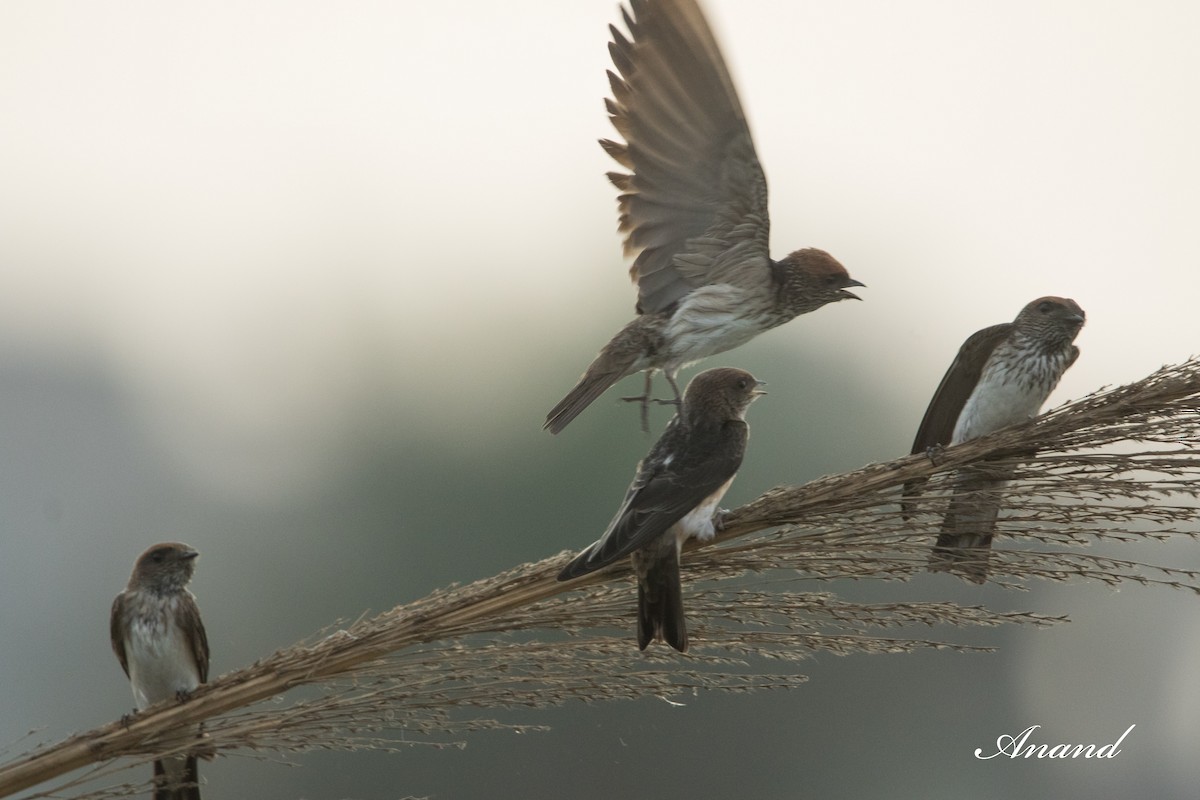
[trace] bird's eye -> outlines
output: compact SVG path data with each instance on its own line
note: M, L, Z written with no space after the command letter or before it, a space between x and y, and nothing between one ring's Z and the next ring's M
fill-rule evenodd
M737 385L739 389L745 389L749 386L747 380L743 378L738 381Z
M1049 313L1053 308L1053 304L1048 301L1044 301L1038 305L1038 311L1044 314Z
M157 563L161 563L164 559L165 555L162 551L157 551L151 554L152 560Z

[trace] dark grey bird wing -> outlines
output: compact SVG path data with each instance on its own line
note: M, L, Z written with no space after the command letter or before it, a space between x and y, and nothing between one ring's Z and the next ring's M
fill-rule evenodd
M179 604L178 611L182 628L189 633L189 645L198 669L199 677L201 683L207 682L210 656L206 632L194 596L185 591Z
M1002 323L981 330L973 334L964 342L936 390L925 413L910 452L914 454L924 452L931 447L949 444L960 414L979 381L984 367L997 345L1009 335L1013 328L1013 323Z
M744 455L748 432L747 424L740 420L731 420L712 430L685 432L676 420L640 465L621 506L601 538L567 565L557 577L564 580L584 575L629 555L665 533L678 521L730 482L739 468Z
M111 607L110 618L110 638L112 648L127 678L129 673L125 643L124 631L120 621L124 615L124 605L125 595L124 591L116 596Z
M749 287L770 285L767 185L738 96L711 30L695 0L631 0L632 14L622 9L630 38L611 26L613 40L609 49L619 76L609 71L613 97L606 103L613 125L626 143L602 140L603 149L633 174L608 173L619 190L620 231L626 234L625 253L637 255L629 273L639 286L638 312L647 313L668 309L696 287L719 282Z
M964 342L933 395L918 429L910 454L923 453L934 447L949 445L959 417L982 374L983 369L997 345L1012 333L1013 323L1002 323L975 332ZM902 508L906 519L913 511L910 499L919 494L926 479L918 479L905 483L902 493Z

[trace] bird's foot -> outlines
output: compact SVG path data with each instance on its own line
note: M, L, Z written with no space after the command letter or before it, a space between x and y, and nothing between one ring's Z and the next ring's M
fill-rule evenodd
M649 420L649 405L651 398L647 395L633 396L619 398L623 401L628 402L639 402L641 405L641 428L644 433L650 433Z
M181 690L183 689L175 691L175 697L176 701L181 703L186 701L191 698L192 692L188 690Z
M945 447L939 443L926 448L925 455L934 466L938 466L938 460L945 451Z
M120 719L120 723L122 727L128 729L130 726L137 712L135 710L131 712L123 714Z
M712 526L715 533L720 533L726 528L726 521L731 512L727 509L718 508L715 512L712 518Z
M646 395L640 395L636 396L628 396L619 398L623 401L628 402L638 402L644 405L652 403L659 405L668 405L677 407L681 405L680 399L676 398L653 398Z

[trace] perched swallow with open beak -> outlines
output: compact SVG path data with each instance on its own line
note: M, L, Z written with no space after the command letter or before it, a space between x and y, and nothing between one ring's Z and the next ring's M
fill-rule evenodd
M927 452L932 448L964 442L1035 417L1067 369L1077 360L1080 351L1073 343L1085 321L1085 312L1071 299L1049 296L1032 301L1024 307L1013 322L996 325L978 331L966 340L938 387L926 411L913 444L912 454ZM958 470L953 495L930 561L931 570L956 572L974 583L986 581L991 544L999 508L998 492L1012 475L1012 468L983 464ZM904 489L904 505L907 513L924 480L909 482Z
M209 649L205 630L195 598L186 587L193 574L197 551L182 543L161 543L148 548L137 560L127 586L114 600L110 616L110 633L112 647L131 685L138 711L166 699L185 696L207 680L209 665ZM200 800L196 755L182 754L154 761L155 784L154 800Z
M827 252L812 248L798 250L775 262L768 254L767 185L738 96L712 32L695 0L631 0L631 12L622 10L629 37L612 26L611 56L618 74L608 72L613 96L606 103L613 125L626 142L603 140L601 145L628 173L611 172L608 177L619 190L619 222L627 255L637 254L629 273L638 286L637 316L607 343L574 387L547 415L544 427L556 435L602 393L625 376L646 372L644 394L628 399L641 401L643 428L648 430L647 412L654 370L662 371L675 394L673 403L681 399L676 380L679 369L706 357L738 347L763 332L835 301L859 298L846 288L861 285Z
M689 383L677 413L646 457L639 463L635 477L617 513L601 537L566 566L557 577L561 581L585 575L630 555L638 578L638 645L644 650L651 640L662 640L680 652L687 652L688 638L682 602L679 560L682 543L691 536L705 542L715 536L714 515L742 462L749 433L744 417L749 405L764 393L759 387L763 384L746 371L732 368L718 368L701 372Z

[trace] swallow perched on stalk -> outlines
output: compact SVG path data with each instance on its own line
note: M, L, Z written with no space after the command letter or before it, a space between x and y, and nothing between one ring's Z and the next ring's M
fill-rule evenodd
M639 463L635 477L617 513L600 539L569 563L558 576L559 581L582 576L631 555L638 580L638 645L643 650L651 640L662 640L678 651L687 652L688 640L682 600L679 560L682 543L691 536L705 542L715 536L714 514L742 462L749 432L744 416L750 404L764 393L759 387L763 384L746 371L732 368L718 368L701 372L689 384L677 412L647 456Z
M796 250L777 262L768 255L767 185L738 96L714 37L695 0L633 0L623 14L629 37L612 25L609 50L618 74L608 72L613 96L605 102L613 125L626 142L603 140L600 145L629 173L612 172L607 175L619 191L619 218L626 254L637 254L629 273L638 286L637 316L607 343L574 388L548 413L544 428L557 434L603 392L625 376L646 372L644 394L626 400L641 401L643 426L646 430L653 371L662 370L674 393L674 403L681 398L675 379L681 367L739 346L763 332L835 301L859 298L846 288L861 285L829 253L813 248Z
M1013 322L996 325L978 331L966 340L935 392L919 428L911 452L922 453L943 445L955 445L1034 418L1067 369L1078 359L1079 349L1072 343L1085 322L1085 312L1071 299L1049 296L1032 301L1024 307ZM1013 473L1013 467L986 463L958 470L954 491L929 563L932 571L954 571L974 583L986 581L992 538L999 509L999 492ZM924 480L908 482L904 489L904 509L908 514Z
M193 574L197 551L182 543L161 543L148 548L137 560L127 586L114 600L110 616L110 632L112 648L130 682L138 711L166 699L185 696L208 679L209 651L205 630L195 598L186 587ZM154 765L155 786L154 800L200 800L196 755L186 753L155 760Z

